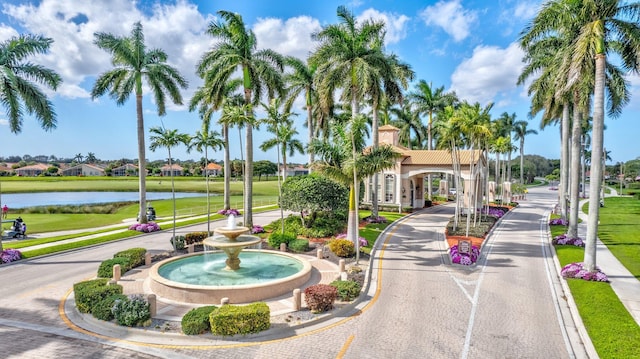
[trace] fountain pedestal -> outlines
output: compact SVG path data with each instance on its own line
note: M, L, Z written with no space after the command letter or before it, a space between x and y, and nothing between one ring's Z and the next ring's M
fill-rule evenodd
M214 229L215 236L206 238L203 242L204 245L215 247L220 249L225 252L227 256L226 265L226 270L238 270L240 267L240 260L238 257L241 251L247 247L261 242L260 237L244 234L249 232L249 228L235 225L234 215L230 215L228 221L228 225L225 227L219 227Z

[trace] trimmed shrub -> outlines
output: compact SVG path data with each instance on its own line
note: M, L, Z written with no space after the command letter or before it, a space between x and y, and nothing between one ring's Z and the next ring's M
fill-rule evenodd
M185 248L185 236L181 235L179 235L175 237L175 247L177 250L181 250ZM174 239L173 237L169 240L173 248L174 245Z
M312 312L317 313L328 311L332 309L335 301L337 297L337 291L336 287L330 285L324 284L316 284L305 289L304 293L306 302L308 307Z
M97 276L100 278L113 278L113 267L118 263L121 267L121 272L124 273L132 268L131 263L129 258L125 257L118 257L106 260L101 263L98 269Z
M344 281L340 280L336 280L329 284L337 289L337 296L343 301L350 301L356 298L360 295L361 285L357 282L349 280Z
M195 308L191 310L183 316L181 323L182 330L184 334L189 335L198 335L203 334L211 331L210 319L210 315L214 310L218 308L217 306L205 306L203 307Z
M305 239L297 239L290 241L288 244L289 249L293 252L302 253L300 252L305 252L309 251L309 241Z
M108 285L109 278L100 278L92 280L80 282L74 284L74 293L76 305L78 309L81 313L92 313L93 310L99 302L113 294L123 294L123 287L120 285Z
M204 239L210 236L210 233L209 233L205 231L201 231L199 232L191 232L186 234L185 237L185 245L189 245L197 243L201 243Z
M95 318L106 321L110 321L114 319L114 316L112 310L116 300L125 300L129 298L125 295L121 294L113 294L98 302L93 309L92 313Z
M354 256L355 252L354 244L350 240L344 239L333 239L329 241L328 240L327 244L329 248L336 256L344 258Z
M144 326L151 318L149 304L142 295L134 295L123 299L115 300L112 312L118 324L130 327L135 326Z
M144 265L145 261L146 248L131 248L114 254L114 258L128 258L130 261L130 265L129 269Z
M288 233L274 232L269 235L268 242L269 246L275 249L279 249L281 243L286 243L287 245L292 241L296 239L296 235L294 234Z
M224 305L214 310L210 315L210 319L211 331L214 335L231 336L238 334L244 334L257 333L270 328L270 310L266 303L262 302L257 302L246 306Z

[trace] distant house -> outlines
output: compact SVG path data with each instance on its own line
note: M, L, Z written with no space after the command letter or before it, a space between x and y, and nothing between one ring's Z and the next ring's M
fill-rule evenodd
M15 173L19 176L38 176L46 172L49 166L45 164L39 163L38 164L30 165L15 169Z
M209 163L205 168L205 175L208 176L219 176L222 172L222 167L219 165L215 163Z
M130 175L137 176L138 174L138 167L132 164L125 164L125 165L113 168L111 172L111 176L126 176Z
M88 164L81 164L62 170L62 175L65 176L105 176L105 171L103 168L96 165Z
M286 173L286 177L293 176L309 175L309 169L302 166L297 166L295 167L290 167L286 168L285 175ZM283 168L282 166L281 169L281 173L282 175Z
M171 176L171 172L173 172L173 176L182 176L183 174L183 167L179 165L175 164L172 164L171 168L169 165L165 165L161 167L161 175L164 176Z
M14 171L11 167L5 166L0 165L0 173L2 172L13 173Z

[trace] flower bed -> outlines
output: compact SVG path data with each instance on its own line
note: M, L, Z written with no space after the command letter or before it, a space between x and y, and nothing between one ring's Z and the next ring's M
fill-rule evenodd
M567 234L562 234L553 238L552 243L555 245L572 245L582 247L586 246L585 245L584 240L581 238L567 238Z
M562 218L554 218L549 221L549 225L559 225L566 226L568 225L568 221Z
M479 247L472 245L471 249L471 253L459 253L458 249L458 245L453 245L450 249L450 254L452 263L464 265L470 265L476 263L480 253Z
M129 230L133 230L145 233L148 233L161 230L160 226L157 223L153 222L150 222L146 223L138 223L134 224L129 227Z
M363 237L359 236L359 246L362 247L366 246L368 245L368 241ZM346 233L342 233L335 236L335 239L345 239L347 238L347 234Z
M608 278L597 266L595 272L590 272L584 269L584 262L578 262L576 263L571 263L563 267L561 274L563 278L573 278L586 280L591 281L609 282Z
M0 264L9 263L11 262L20 260L22 257L21 253L19 250L11 249L7 249L0 251Z

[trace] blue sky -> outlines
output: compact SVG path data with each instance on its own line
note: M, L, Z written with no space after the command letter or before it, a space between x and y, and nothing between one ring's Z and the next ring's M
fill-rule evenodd
M59 0L25 1L4 0L0 12L0 42L22 33L42 34L54 40L51 51L33 60L57 71L65 81L56 93L50 94L57 113L58 127L50 132L43 131L34 118L25 118L22 134L14 135L9 131L4 110L0 111L0 156L19 155L52 155L66 157L93 152L100 159L136 158L135 97L119 108L107 95L92 102L90 91L98 75L111 67L108 54L92 44L94 32L128 35L134 22L141 20L148 46L162 49L169 55L169 62L189 80L189 88L182 93L186 104L202 81L195 75L195 65L203 53L211 47L212 41L204 32L208 24L216 19L216 10L226 10L240 13L249 27L257 34L259 48L271 48L283 54L305 58L318 45L311 40L310 34L329 24L337 23L336 10L340 4L351 9L358 19L374 18L386 22L386 49L411 65L416 74L416 82L420 79L456 92L461 99L485 105L494 101L493 116L498 117L502 112L516 113L518 120L527 120L529 105L525 87L515 85L522 66L522 52L517 43L520 31L535 14L541 2L521 0L464 1L460 0L420 1L363 0L343 1L208 0L204 1ZM640 148L636 146L639 125L634 117L640 107L638 75L629 75L633 99L618 119L606 118L605 145L615 163L640 157ZM188 112L185 106L168 105L168 114L163 117L157 116L156 108L147 92L144 104L146 128L162 125L193 135L202 124L197 114ZM536 154L549 158L559 158L559 127L550 127L526 139L525 154ZM272 135L257 130L254 134L255 160L276 160L276 152L262 153L257 147ZM300 141L306 142L306 129L303 125L305 113L299 100L296 110L300 115L296 122ZM187 153L185 148L174 148L171 153L179 160L198 159L203 156L197 152ZM165 149L155 152L147 151L147 157L152 160L167 158ZM240 158L237 131L231 149L231 158ZM532 118L528 127L539 130L539 118ZM307 156L295 155L289 162L306 162ZM221 159L223 153L219 152L210 157Z

